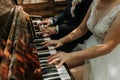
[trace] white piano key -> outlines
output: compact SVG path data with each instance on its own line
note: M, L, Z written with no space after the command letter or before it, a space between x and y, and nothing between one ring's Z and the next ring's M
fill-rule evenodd
M71 80L71 79L68 72L67 72L65 67L63 66L61 66L61 67L57 69L59 74L61 75L59 76L63 79L61 80L65 80L68 79L66 80Z
M41 60L38 62L47 62L47 60Z

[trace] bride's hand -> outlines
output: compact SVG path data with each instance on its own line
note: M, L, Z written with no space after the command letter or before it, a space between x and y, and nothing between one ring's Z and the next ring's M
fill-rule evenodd
M72 58L71 54L60 51L57 52L57 53L50 56L49 57L48 62L51 66L51 64L56 64L57 68L58 68L63 65L63 63L69 62Z
M63 45L63 43L62 43L58 40L49 40L41 43L44 47L47 46L54 46L55 49Z

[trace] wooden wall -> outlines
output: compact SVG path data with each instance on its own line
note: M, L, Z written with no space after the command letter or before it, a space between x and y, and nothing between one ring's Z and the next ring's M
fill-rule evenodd
M27 3L23 3L19 4L22 5L23 9L28 13L31 15L39 15L46 18L47 17L51 17L56 15L65 9L67 5L67 0L44 0L44 2L40 1L42 2L36 2L32 3L34 2ZM37 1L37 0L33 0L36 1ZM38 0L39 1L41 0Z
M18 0L16 1L20 4L29 4L32 3L30 4L35 3L48 2L52 1L56 2L63 1L68 1L66 0Z

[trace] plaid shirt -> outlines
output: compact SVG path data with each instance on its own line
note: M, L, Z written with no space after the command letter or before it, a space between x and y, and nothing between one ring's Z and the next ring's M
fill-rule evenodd
M6 13L10 11L14 6L12 2L10 1L12 0L0 0L0 16L1 16Z

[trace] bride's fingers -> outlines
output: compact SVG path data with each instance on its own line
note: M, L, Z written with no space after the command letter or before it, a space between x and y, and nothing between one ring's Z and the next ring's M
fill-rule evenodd
M58 68L60 68L63 64L65 62L61 61L60 63L55 66Z
M59 64L61 60L60 58L56 58L52 60L53 61L47 62L51 65L52 64L59 65Z
M57 55L55 54L51 54L48 58L48 59L51 58L51 57Z
M57 54L52 54L54 55L50 55L48 58L48 62L50 62L54 59L59 57L58 56Z
M62 45L58 44L53 48L55 49L61 46Z
M50 44L48 43L50 42L46 41L41 43L43 46L44 47L48 46Z
M49 41L45 41L40 43L43 45L49 43L47 42Z

